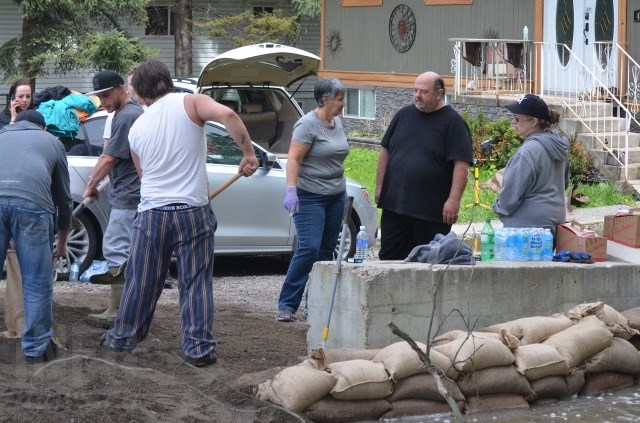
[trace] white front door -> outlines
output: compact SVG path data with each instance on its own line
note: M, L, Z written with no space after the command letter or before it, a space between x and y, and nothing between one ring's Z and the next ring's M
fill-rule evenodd
M607 87L615 86L615 50L611 50L609 43L617 39L617 1L611 0L545 0L544 6L543 47L542 63L543 75L542 83L544 92L562 94L590 91L599 85L596 81L600 81Z

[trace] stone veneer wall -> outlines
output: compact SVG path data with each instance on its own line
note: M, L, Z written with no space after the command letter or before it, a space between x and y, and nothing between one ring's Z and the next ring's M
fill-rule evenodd
M345 129L348 133L352 131L365 131L371 133L384 133L394 115L401 107L412 104L412 89L390 88L378 87L376 90L376 114L375 119L369 119L342 117ZM496 99L466 97L460 98L454 103L451 93L447 93L447 102L456 110L461 113L466 110L473 115L477 114L481 110L491 120L497 120L507 116L507 111L504 106L495 106Z

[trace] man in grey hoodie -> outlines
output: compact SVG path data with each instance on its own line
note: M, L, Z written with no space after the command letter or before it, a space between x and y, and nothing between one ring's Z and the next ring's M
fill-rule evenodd
M554 233L557 224L565 223L566 216L565 201L565 190L568 186L569 178L569 163L568 156L569 140L550 128L559 123L559 114L549 108L541 98L532 94L527 94L516 103L506 106L509 111L513 113L512 124L519 135L525 138L523 144L507 163L504 175L503 185L498 198L492 207L506 227L534 227L549 228Z

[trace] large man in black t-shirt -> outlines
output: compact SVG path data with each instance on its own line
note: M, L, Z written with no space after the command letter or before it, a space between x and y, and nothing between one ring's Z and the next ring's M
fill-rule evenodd
M440 76L433 72L426 72L416 78L413 96L415 105L405 106L396 113L381 142L382 147L378 161L375 194L378 207L382 209L381 232L381 249L379 254L380 260L401 260L406 258L414 246L430 243L437 233L447 234L457 219L462 195L467 183L468 169L473 160L471 135L468 127L460 115L443 101L445 91L444 82Z

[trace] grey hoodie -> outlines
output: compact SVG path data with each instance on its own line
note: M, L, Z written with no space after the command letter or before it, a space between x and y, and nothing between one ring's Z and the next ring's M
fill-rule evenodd
M565 193L569 180L569 165L568 154L569 140L553 130L529 135L525 140L523 144L508 162L505 170L503 184L498 200L493 204L493 209L498 215L505 227L535 227L550 228L554 234L557 224L564 223L566 218Z

